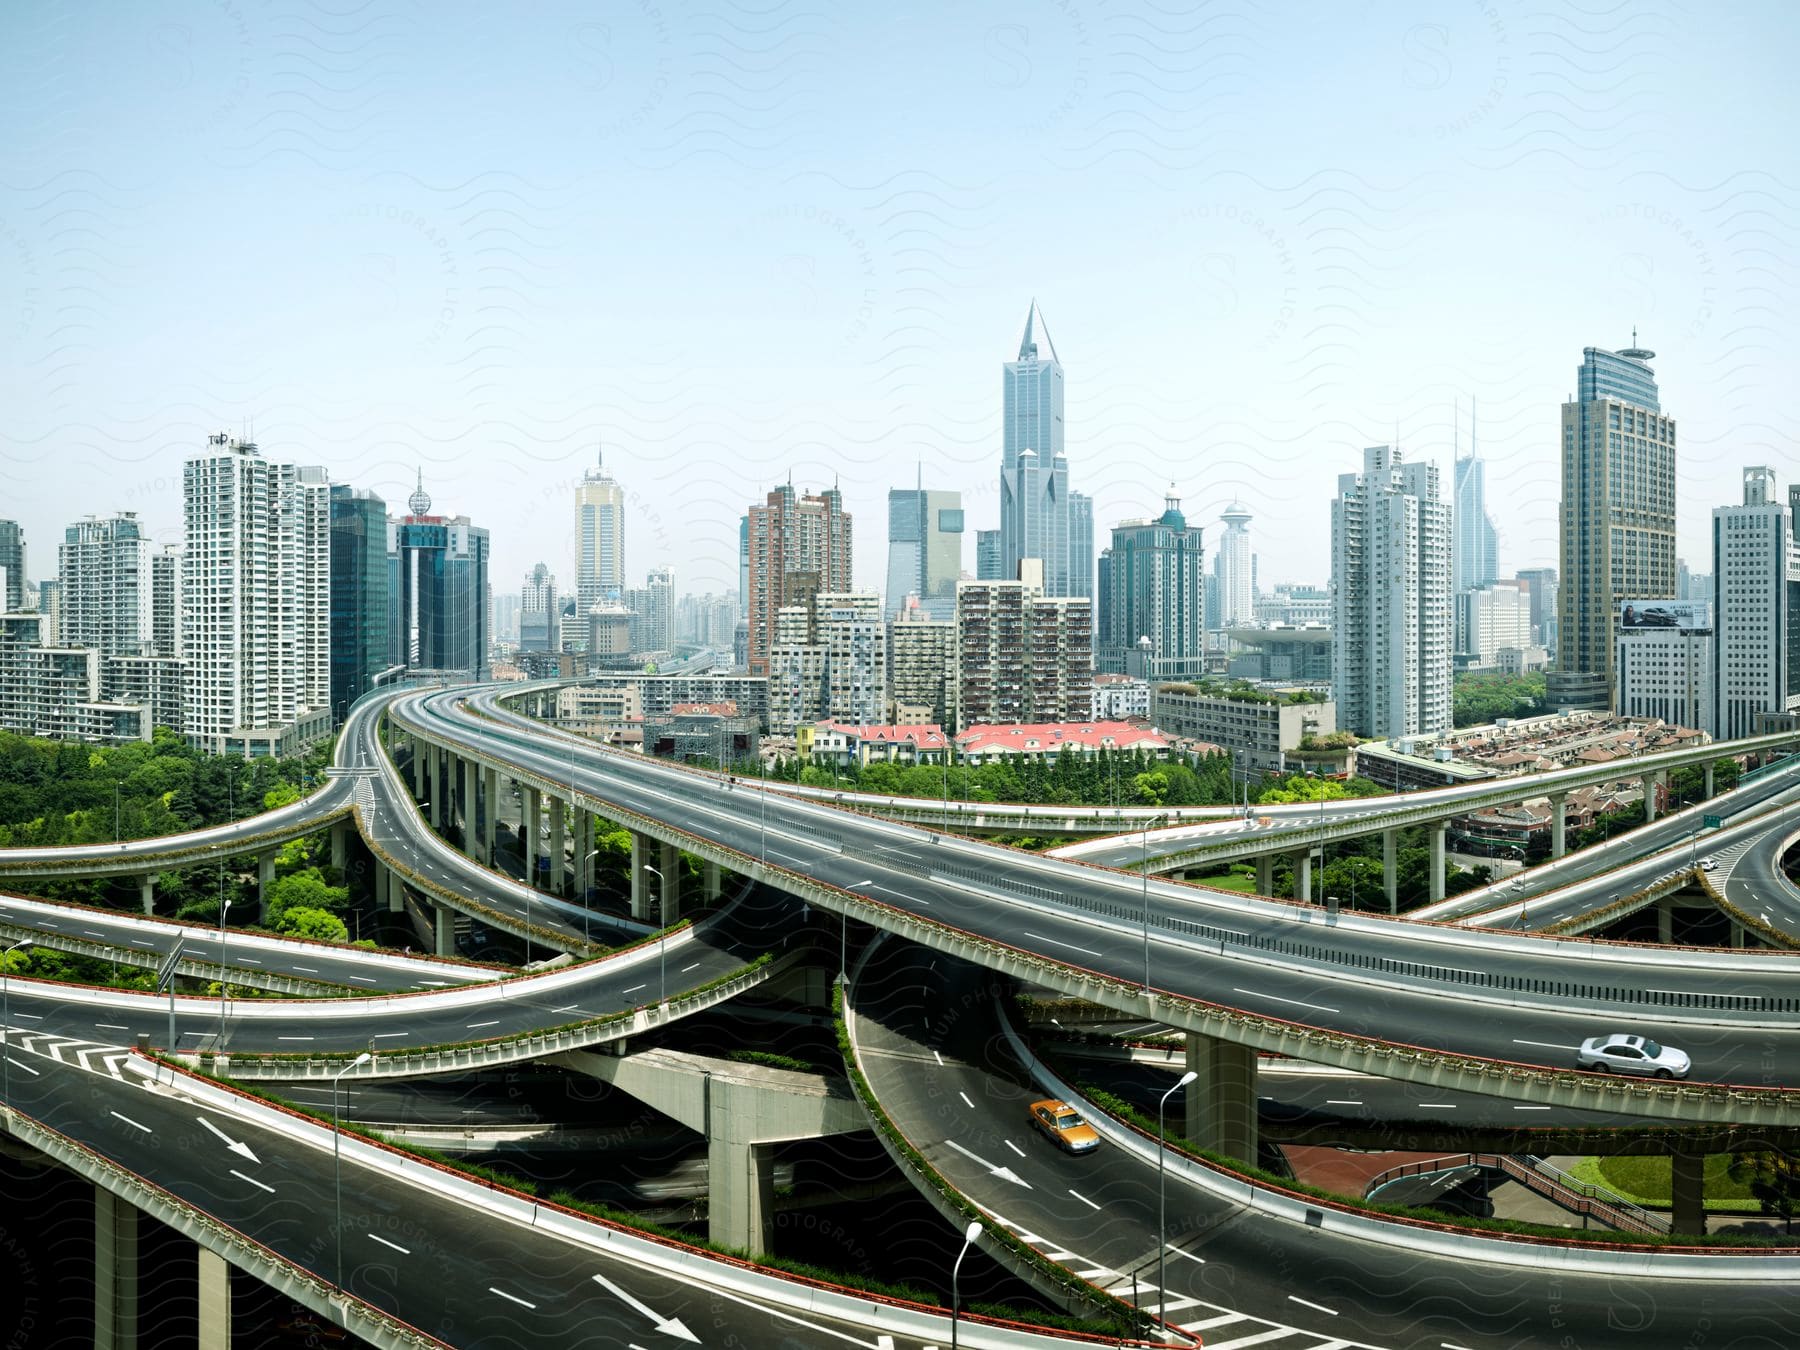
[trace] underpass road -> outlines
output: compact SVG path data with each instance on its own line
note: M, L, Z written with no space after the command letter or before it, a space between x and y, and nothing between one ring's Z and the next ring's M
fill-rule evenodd
M1800 1325L1789 1291L1748 1282L1696 1282L1576 1277L1399 1252L1346 1236L1275 1219L1232 1205L1167 1176L1166 1295L1157 1287L1157 1175L1154 1166L1104 1142L1094 1154L1071 1158L1028 1128L1025 1107L1037 1097L1002 1039L989 990L994 977L978 968L888 939L850 992L864 1072L898 1127L965 1194L1054 1259L1131 1299L1134 1272L1140 1306L1167 1305L1168 1321L1199 1329L1210 1349L1257 1344L1276 1350L1341 1350L1354 1346L1423 1350L1577 1346L1587 1350L1636 1350L1693 1345L1754 1350L1794 1344ZM1170 1099L1170 1119L1180 1120L1181 1098Z

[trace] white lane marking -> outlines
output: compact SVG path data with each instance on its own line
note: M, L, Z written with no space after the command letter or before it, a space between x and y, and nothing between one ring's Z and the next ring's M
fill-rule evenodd
M27 1072L34 1076L41 1076L40 1071L34 1068L29 1065L7 1056L7 1063L14 1067L18 1068Z
M98 1028L118 1030L129 1030L124 1026L116 1024L102 1024L95 1024Z
M939 1067L943 1067L943 1061L940 1054L934 1048L933 1053L934 1059Z
M1547 1111L1553 1109L1549 1106L1541 1105L1522 1105L1512 1107L1516 1111Z
M959 1090L958 1094L970 1109L974 1109L974 1104L965 1092Z
M700 964L698 961L687 966L683 967L680 973L687 973L697 969Z
M1234 992L1250 996L1263 998L1273 1001L1329 1013L1339 1013L1339 1009L1263 993L1246 989L1234 987Z
M115 1118L145 1133L154 1133L151 1128L140 1123L115 1111L111 1111L108 1113Z
M1096 957L1103 956L1099 952L1057 940L1048 938L1035 933L1026 932L1024 936L1043 942Z
M1018 1156L1022 1158L1026 1156L1023 1150L1016 1145L1009 1139L1003 1141L1009 1149L1010 1149Z
M733 1292L721 1286L709 1288L710 1293L721 1296L765 1314L803 1326L865 1350L885 1350L879 1342L866 1341L832 1327L814 1323L773 1305L761 1303Z
M366 1235L372 1240L405 1255L411 1255L410 1250L377 1235L371 1233Z
M16 1018L30 1020L42 1020L42 1015L31 1014L23 1012L14 1015Z
M86 935L104 939L104 934L103 934L97 930L83 930Z
M1338 1099L1327 1099L1326 1104L1359 1106L1363 1104L1361 1100Z
M1095 1211L1100 1211L1102 1206L1090 1200L1071 1188L1068 1193Z
M153 944L140 940L131 940L131 945L134 945L155 950Z
M310 1042L316 1039L311 1036L279 1036L278 1040L282 1041L305 1042Z
M1441 1103L1418 1103L1416 1109L1457 1109L1455 1104Z
M1548 1048L1571 1052L1576 1051L1578 1047L1564 1044L1550 1043L1516 1039L1512 1043L1540 1048Z
M1339 1315L1339 1311L1290 1294L1288 1300L1313 1310L1333 1316Z
M1246 1347L1289 1336L1295 1333L1296 1329L1289 1327L1277 1327L1273 1330L1222 1342L1209 1342L1206 1350L1234 1350L1239 1347Z
M262 964L259 959L240 957L235 958L238 964L249 964L258 965Z
M1165 1244L1165 1249L1171 1253L1199 1264L1206 1264L1204 1259L1187 1252L1173 1244Z
M580 1011L576 1005L570 1005L563 1007L550 1009L552 1012L560 1014Z
M624 994L628 994L642 990L648 987L646 982L620 991Z
M401 1037L411 1033L402 1030L397 1032L377 1033L370 1038L375 1039Z
M497 1019L486 1021L467 1025L466 1029L478 1029L499 1024Z
M487 1291L531 1310L536 1310L537 1305L492 1286Z
M230 1174L271 1194L275 1193L274 1188L235 1169L231 1169Z
M373 985L377 982L373 978L351 975L347 977L350 980Z
M420 980L415 982L421 986L428 987L439 988L448 987L448 982L442 981Z

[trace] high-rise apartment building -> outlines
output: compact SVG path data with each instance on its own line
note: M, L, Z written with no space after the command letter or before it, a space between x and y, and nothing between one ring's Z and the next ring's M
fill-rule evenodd
M962 572L962 540L964 521L960 492L927 490L920 486L910 489L890 489L888 496L888 563L885 613L890 620L905 609L908 595L915 596L931 616L949 621L954 615L956 586Z
M89 517L66 528L58 557L61 588L60 642L65 646L93 648L105 656L143 656L156 655L154 561L158 549L143 533L135 513L128 512L109 517Z
M490 674L489 531L473 525L467 516L446 517L432 513L432 499L423 488L421 483L408 500L409 515L388 521L389 629L389 664L407 666L412 672L438 672L485 680Z
M44 645L56 646L59 640L62 605L60 580L46 579L39 583L37 607L41 620L41 639Z
M1556 664L1547 681L1552 707L1609 708L1614 687L1615 623L1620 600L1676 597L1675 543L1677 430L1675 420L1661 413L1657 383L1649 363L1656 353L1634 346L1618 352L1586 347L1575 397L1562 408L1560 552Z
M576 489L577 613L585 615L599 600L621 601L626 583L624 544L625 534L625 493L601 461L585 473Z
M1001 530L976 531L976 580L1004 580L1004 566L1002 556L1002 541Z
M561 651L561 603L555 578L546 564L539 561L525 577L520 594L520 650L525 651L552 652Z
M222 433L210 436L205 453L184 464L185 539L181 567L184 734L191 745L213 752L253 756L289 753L330 729L330 487L324 469L271 463L251 444Z
M26 551L23 530L17 521L0 518L0 587L3 591L4 606L7 613L18 613L24 609Z
M821 593L844 593L852 590L852 518L843 508L841 493L834 487L817 494L797 495L790 482L770 492L764 504L751 507L747 517L749 542L747 658L750 674L769 674L768 655L774 642L778 612L785 606L800 604Z
M1113 527L1107 567L1108 592L1096 663L1100 671L1151 680L1192 680L1204 675L1205 577L1202 527L1187 525L1174 484L1169 484L1163 513L1158 518L1124 521Z
M1743 470L1743 504L1718 508L1712 512L1714 591L1712 613L1714 629L1712 687L1717 704L1716 735L1727 739L1756 734L1758 714L1786 712L1800 707L1800 553L1793 511L1780 495L1773 468L1753 467Z
M1041 560L1025 559L1019 579L1010 581L965 581L958 587L957 666L954 724L959 728L1003 722L1044 723L1088 719L1091 711L1093 680L1093 619L1091 598L1045 596Z
M1363 473L1341 475L1332 508L1333 679L1338 726L1370 739L1449 730L1452 720L1451 507L1440 499L1437 467L1427 463L1403 463L1398 449L1382 446L1365 449Z
M331 572L330 585L330 702L334 719L341 722L352 703L375 687L375 680L388 665L388 624L389 614L386 501L373 492L340 484L331 486L329 495Z
M1486 506L1485 489L1485 462L1479 457L1476 440L1474 408L1472 404L1470 450L1468 456L1454 455L1454 539L1453 588L1456 593L1492 585L1498 578L1497 532Z
M892 708L888 720L948 724L953 716L956 663L956 621L934 619L921 605L910 604L896 616L889 630L889 674Z
M672 567L652 568L646 575L646 589L645 635L648 644L647 651L669 652L674 650L674 616L675 612L674 573Z
M820 593L778 611L776 639L769 653L769 726L771 733L789 735L800 723L825 720L864 724L880 723L885 716L887 701L886 627L880 596L873 592Z
M1215 557L1217 607L1208 611L1208 628L1219 629L1248 625L1255 620L1255 591L1250 540L1248 527L1253 515L1243 504L1234 501L1220 514L1226 528L1220 537Z

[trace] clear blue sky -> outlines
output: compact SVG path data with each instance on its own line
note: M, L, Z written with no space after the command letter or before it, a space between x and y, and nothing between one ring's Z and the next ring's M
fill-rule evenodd
M1248 503L1264 582L1327 578L1329 495L1374 442L1449 464L1453 401L1477 399L1503 570L1555 562L1556 420L1584 345L1624 346L1637 324L1681 429L1681 553L1705 571L1708 509L1737 498L1740 466L1764 461L1800 479L1791 426L1800 263L1796 12L1784 5L1346 3L813 5L800 3L474 4L11 3L0 14L0 512L26 523L35 578L51 574L61 526L82 514L134 508L166 539L179 536L181 462L211 429L253 427L264 448L402 502L419 467L439 507L492 528L497 591L541 559L572 582L571 486L600 444L634 500L628 568L674 564L681 590L734 586L736 517L777 480L841 484L857 519L857 581L882 584L886 489L914 481L964 490L971 530L996 524L1000 373L1035 294L1068 370L1068 454L1100 526L1157 508L1169 480L1208 527L1232 497Z

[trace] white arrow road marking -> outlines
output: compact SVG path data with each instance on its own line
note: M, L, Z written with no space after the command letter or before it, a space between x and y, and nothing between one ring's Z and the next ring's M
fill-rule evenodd
M1007 1168L997 1167L983 1158L952 1140L945 1140L948 1146L985 1168L995 1177L1009 1181L1028 1189L1032 1188L1029 1183Z
M229 1151L235 1153L253 1163L260 1165L260 1161L247 1145L232 1138L203 1116L196 1116L199 1124L226 1144Z
M230 1174L271 1194L275 1193L273 1188L235 1169L231 1169Z
M680 1340L699 1345L699 1339L678 1319L664 1319L646 1304L631 1295L619 1286L597 1273L592 1279L616 1297L653 1322L656 1330Z

